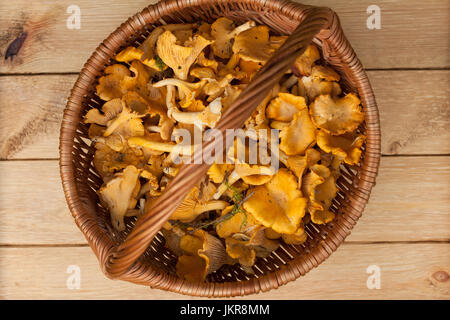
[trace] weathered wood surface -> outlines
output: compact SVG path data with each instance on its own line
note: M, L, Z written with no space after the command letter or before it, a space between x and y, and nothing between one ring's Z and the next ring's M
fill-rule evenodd
M74 75L65 76L54 75L50 76L6 76L0 77L0 133L0 159L11 159L58 158L59 131L66 102L76 78Z
M372 71L368 72L373 85L380 111L382 131L382 151L384 155L407 154L413 155L428 154L450 154L450 131L449 78L450 72L446 70L440 71ZM0 159L53 159L58 158L58 141L60 124L67 97L76 79L77 75L41 75L37 76L0 76L0 123Z
M449 243L435 243L433 244L344 244L327 260L318 268L311 271L305 276L275 290L238 299L450 299L450 282L447 277L450 272ZM29 248L0 248L0 299L129 299L190 299L190 297L136 285L121 281L113 281L106 278L101 272L95 256L89 247L55 247L49 248L31 247ZM366 272L367 268L374 265L380 268L381 289L368 289L366 282L369 276ZM70 266L80 267L80 289L68 289L67 282L73 271L66 272Z
M130 16L138 12L148 5L157 2L153 0L141 0L130 2L115 0L102 1L79 0L75 2L69 0L49 1L36 1L19 0L15 1L3 1L0 5L0 73L79 72L82 66L101 41L105 38ZM374 1L366 0L324 0L318 1L304 0L299 2L333 8L339 15L346 34L366 68L376 69L387 68L445 68L449 66L448 46L449 36L448 22L449 2L441 0L401 0L397 1L387 0ZM381 10L381 30L368 30L366 23L368 17L367 8L375 3ZM81 11L80 29L69 30L65 23L70 16L66 10L71 5L78 5ZM24 32L28 33L24 42L15 59L4 59L7 47Z
M379 105L382 130L382 161L377 184L363 216L344 244L325 262L302 278L279 289L247 298L260 299L450 299L450 218L450 157L449 54L449 2L445 0L380 0L375 2L367 0L305 0L300 2L331 7L339 14L345 33L368 71ZM78 0L38 1L0 1L0 299L185 299L189 297L106 279L101 272L97 260L73 221L64 198L60 181L57 161L59 128L66 100L82 65L101 41L126 19L156 0L140 0L131 2ZM366 26L368 6L374 4L381 8L381 30L369 30ZM369 290L366 285L368 265L380 266L381 272L381 290ZM81 271L81 290L69 290L66 286L68 265L79 266ZM69 30L66 26L69 5L78 5L81 10L81 30ZM5 60L6 49L19 37L25 40L16 56Z

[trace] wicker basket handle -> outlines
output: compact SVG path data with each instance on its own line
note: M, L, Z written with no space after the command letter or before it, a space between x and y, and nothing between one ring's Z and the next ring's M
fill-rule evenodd
M122 244L112 250L110 254L105 256L104 267L107 275L112 278L118 278L125 274L133 264L147 249L154 237L168 220L171 215L188 193L205 174L210 166L202 161L203 154L208 155L214 150L218 141L214 140L203 143L203 148L194 153L193 162L203 164L188 164L183 166L164 192L155 202L145 215L138 219L133 229ZM305 10L305 18L261 70L257 73L252 81L228 110L223 115L216 129L225 135L226 129L240 128L267 94L279 81L284 73L293 63L295 59L299 56L318 34L322 30L328 28L332 22L333 13L330 9L313 7Z

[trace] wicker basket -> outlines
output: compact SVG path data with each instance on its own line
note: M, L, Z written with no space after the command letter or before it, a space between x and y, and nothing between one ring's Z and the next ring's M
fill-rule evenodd
M74 219L98 258L103 272L111 278L194 296L223 297L252 294L273 289L294 280L320 264L344 241L361 215L375 183L380 157L380 127L377 107L370 84L362 66L342 32L337 15L329 9L307 6L287 1L271 0L168 0L150 6L124 23L99 46L85 65L71 93L64 113L60 138L60 171L65 195ZM321 48L323 58L341 74L345 91L359 92L366 118L360 129L367 137L360 166L342 168L342 175L337 182L339 191L330 209L337 214L334 222L320 226L310 224L305 227L308 237L307 243L299 246L283 244L267 258L258 258L254 268L254 275L247 274L237 266L225 266L209 276L205 283L191 283L178 278L175 272L176 256L164 246L164 239L158 231L189 190L206 172L207 164L184 166L165 192L146 215L137 220L131 219L127 221L127 229L122 232L115 231L111 226L108 212L100 205L96 192L102 183L92 164L94 150L88 138L88 128L81 120L89 108L102 106L102 101L96 96L95 86L105 67L112 62L111 58L122 48L142 42L155 26L167 23L177 23L197 21L212 21L222 15L241 23L250 19L269 26L275 33L292 35L273 57L255 77L252 82L224 115L218 126L219 130L241 127L268 90L279 80L282 74L312 40ZM213 143L204 144L204 152L214 148Z

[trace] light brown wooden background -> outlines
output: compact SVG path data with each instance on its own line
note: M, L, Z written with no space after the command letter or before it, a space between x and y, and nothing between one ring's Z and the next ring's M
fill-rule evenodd
M367 69L379 104L383 137L381 169L377 184L364 215L349 238L328 260L305 276L276 290L248 297L254 299L419 299L450 299L450 213L450 118L449 95L449 0L305 0L304 3L328 6L338 12L347 36ZM2 1L0 8L0 299L58 298L71 299L86 298L125 299L178 299L187 297L130 284L106 279L101 272L95 257L72 220L63 195L58 170L58 139L60 122L67 97L80 69L97 45L125 19L154 1L142 0L128 1L114 0ZM372 4L381 6L382 30L367 30L367 7ZM75 4L81 8L81 30L66 29L67 6ZM4 59L6 48L24 30L29 34L18 55L12 61ZM381 290L369 290L366 286L368 265L378 265L381 269ZM69 290L66 285L68 265L78 265L81 269L81 290Z

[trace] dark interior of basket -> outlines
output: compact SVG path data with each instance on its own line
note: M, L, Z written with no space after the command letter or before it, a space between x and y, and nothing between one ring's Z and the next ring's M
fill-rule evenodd
M337 180L338 193L332 203L330 210L336 213L336 218L333 222L326 225L317 225L310 223L304 227L309 239L302 245L287 245L282 243L280 247L267 258L258 258L253 268L254 274L249 274L243 271L238 264L232 266L226 265L207 277L208 282L228 282L246 280L268 274L287 264L294 259L307 253L321 241L327 237L328 233L344 215L349 201L346 195L353 192L354 188L358 183L358 176L359 166L342 166L341 177ZM126 231L118 232L112 227L107 209L101 206L96 192L102 184L102 180L93 165L92 160L95 151L88 136L88 125L80 122L78 126L73 148L75 179L80 198L86 207L92 209L87 211L95 214L92 218L96 220L99 226L112 241L118 244L122 243L134 225L136 218L126 218ZM267 13L263 16L253 11L231 11L220 14L213 12L205 12L198 8L190 8L172 15L166 16L153 24L147 25L142 32L129 39L117 52L130 45L138 46L149 34L153 28L162 24L204 21L211 23L220 16L225 16L241 24L251 19L260 24L267 24L272 30L273 34L282 35L289 34L298 24L290 18L276 14ZM139 261L165 273L176 276L175 268L178 257L165 247L165 238L159 233ZM91 91L85 98L81 115L83 117L90 108L101 108L104 102L96 94L94 84ZM344 79L343 88L345 92L354 91L345 80L345 75L341 74ZM364 124L359 128L359 132L365 133ZM321 48L320 41L316 39L315 43ZM111 59L109 64L115 63ZM362 157L364 157L364 148Z

